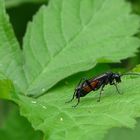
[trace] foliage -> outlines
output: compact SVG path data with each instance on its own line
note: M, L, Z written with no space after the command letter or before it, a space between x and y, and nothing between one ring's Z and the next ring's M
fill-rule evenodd
M46 135L45 134L46 139L64 139L69 140L73 138L78 140L83 139L101 139L108 129L114 127L127 127L134 128L136 122L133 118L140 116L139 107L140 106L139 101L140 100L139 93L140 88L138 83L140 82L140 78L135 78L133 79L124 77L122 80L123 82L118 86L123 95L117 95L116 89L113 87L107 86L104 91L104 94L100 103L97 102L98 95L99 91L93 93L96 94L91 94L82 99L80 104L77 108L73 108L70 106L75 105L77 101L73 101L73 102L69 104L64 103L71 98L73 91L74 86L69 86L73 84L76 79L72 80L62 82L57 88L48 92L48 93L37 99L28 98L20 95L20 100L21 111L23 115L27 116L34 126L36 128L43 131ZM69 85L65 85L66 82Z
M24 140L38 140L42 138L40 137L42 137L40 132L38 132L34 133L34 131L30 124L25 118L20 116L19 113L18 108L16 106L12 106L12 108L8 114L7 118L6 116L5 119L5 120L0 129L0 139L9 140L19 140L17 139Z
M130 140L134 139L135 140L139 140L139 136L140 126L140 119L137 119L137 123L135 128L134 129L124 128L117 128L111 129L107 135L105 136L104 140L119 140L117 139L122 140Z
M95 66L97 62L118 62L122 59L133 56L139 46L139 40L131 36L137 32L139 25L139 18L135 15L129 14L131 10L129 5L122 0L118 1L111 0L102 1L96 0L93 2L89 0L83 1L72 1L52 0L47 7L43 6L35 16L32 23L29 24L27 30L24 40L23 44L23 48L25 60L25 65L24 65L26 77L27 77L28 85L25 92L30 95L38 96L46 91L59 81L71 75L80 71L84 71L89 69Z
M65 101L69 100L73 94L73 90L80 78L85 76L90 77L104 72L114 68L103 63L118 63L123 59L130 57L135 56L139 46L140 40L134 35L138 32L140 20L138 15L132 14L131 4L123 0L68 0L50 0L48 6L42 6L33 18L32 22L29 22L23 41L23 47L22 51L13 31L13 29L9 21L9 17L6 13L5 9L4 0L0 0L0 74L0 97L11 100L18 104L22 115L28 119L36 130L41 130L44 134L44 139L63 139L68 140L72 139L76 140L83 139L102 139L109 129L116 127L125 127L134 128L136 123L135 118L140 116L139 105L140 96L139 94L140 88L138 84L140 80L139 76L127 76L122 78L122 83L118 86L123 95L117 95L115 89L111 86L105 86L105 92L100 103L96 102L99 90L88 95L82 99L80 105L76 108L72 108L71 105L76 103L76 100L69 104L65 104ZM139 72L140 72L140 67L139 65L133 70ZM11 132L12 127L5 127L6 131L10 130ZM12 119L16 122L16 116L12 117ZM116 71L120 70L115 67ZM97 63L102 63L98 66Z

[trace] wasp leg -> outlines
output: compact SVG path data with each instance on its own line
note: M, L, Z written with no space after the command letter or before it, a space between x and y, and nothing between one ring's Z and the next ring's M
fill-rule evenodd
M77 87L84 81L82 80L87 80L87 78L83 77L85 78L81 78L81 79L77 85ZM75 91L71 100L65 102L65 103L69 103L72 102L73 98L74 99L76 92L76 88ZM81 86L82 88L82 85Z
M76 107L80 102L80 95L78 96L78 100L77 104L72 106L72 107Z
M117 84L113 82L114 83L109 84L112 85L114 85L115 86L118 93L118 94L122 94L119 90Z
M76 93L75 91L71 100L65 102L65 103L69 103L72 102L73 98L74 100L75 94Z
M103 84L100 91L99 98L97 101L98 102L100 102L101 98L101 95L103 91L103 89L105 85L106 84Z
M119 90L117 84L114 83L113 85L115 86L118 93L118 94L122 94Z
M65 103L69 103L72 102L73 98L74 99L76 92L77 91L75 91L71 100L65 102ZM82 77L77 86L79 86L81 83L83 79ZM76 89L75 88L75 90L76 90Z

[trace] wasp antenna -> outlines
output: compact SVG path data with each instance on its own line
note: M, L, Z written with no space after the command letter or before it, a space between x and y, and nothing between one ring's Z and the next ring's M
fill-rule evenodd
M120 76L129 75L136 75L140 76L140 73L135 73L131 72L133 73L125 73L120 75Z

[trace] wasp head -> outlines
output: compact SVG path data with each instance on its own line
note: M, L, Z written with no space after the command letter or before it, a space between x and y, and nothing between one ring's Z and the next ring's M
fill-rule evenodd
M114 78L112 79L115 79L117 83L120 83L121 82L121 78L120 74L114 73L112 77Z

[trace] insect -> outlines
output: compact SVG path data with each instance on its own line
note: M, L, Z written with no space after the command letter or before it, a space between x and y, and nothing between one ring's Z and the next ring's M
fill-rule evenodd
M101 98L102 93L105 86L109 84L112 85L114 85L118 93L120 94L120 92L117 86L117 84L121 82L121 77L124 75L140 75L140 74L134 73L130 73L122 74L110 72L107 72L105 73L94 78L94 77L88 80L89 79L81 79L79 83L75 89L75 91L71 100L66 102L67 103L71 102L75 97L79 100L78 101L77 104L72 107L76 107L79 103L80 101L80 97L82 97L86 96L89 92L98 90L99 88L100 90L99 99L97 101L99 102Z

